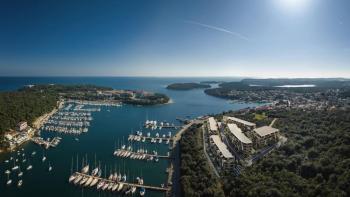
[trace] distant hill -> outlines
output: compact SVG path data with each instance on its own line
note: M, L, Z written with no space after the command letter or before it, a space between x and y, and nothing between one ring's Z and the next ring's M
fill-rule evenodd
M318 87L339 88L347 86L350 86L350 81L349 79L339 78L272 78L268 79L244 79L241 81L243 84L250 85L255 85L271 87L275 86L292 85L314 85Z
M173 83L175 84L171 84L167 86L167 89L176 90L189 90L203 88L210 88L211 86L207 84L191 83Z

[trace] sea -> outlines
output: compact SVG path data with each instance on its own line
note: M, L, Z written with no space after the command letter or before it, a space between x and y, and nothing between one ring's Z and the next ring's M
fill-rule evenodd
M141 130L145 133L150 132L153 137L157 132L161 135L170 132L174 135L177 131L164 129L151 131L141 127L146 119L169 122L180 125L176 118L194 118L205 115L220 113L224 111L235 110L262 105L257 103L244 103L234 102L206 95L202 89L183 91L170 90L166 89L167 84L182 82L221 81L237 81L241 78L174 78L128 77L0 77L0 91L13 91L26 85L39 84L91 84L110 87L117 89L143 90L163 93L169 96L172 100L170 104L147 106L125 105L118 107L102 107L100 112L92 112L93 119L88 132L80 135L61 134L45 131L40 132L43 138L52 138L56 136L62 137L61 143L56 147L47 150L29 141L20 147L24 149L21 154L25 153L26 163L21 163L24 157L19 157L16 152L0 154L0 197L36 197L45 196L56 197L71 196L92 197L119 196L119 194L103 191L98 191L94 188L84 188L68 183L68 179L72 171L80 170L82 165L82 157L92 167L100 163L103 171L102 176L108 176L110 172L115 170L128 175L128 181L133 181L138 177L143 177L145 185L159 186L167 181L166 169L169 162L165 159L161 159L157 162L125 159L118 158L113 156L115 146L122 143L126 144L129 133ZM165 155L169 150L168 144L137 144L133 146L156 150L160 154ZM18 171L14 172L10 170L14 165L13 161L5 163L10 157L19 158L20 169L24 172L22 177L18 178ZM165 196L162 192L146 190L146 196ZM10 187L6 185L7 180L6 169L11 171L9 178L13 181ZM19 189L16 185L19 179L23 179L23 185ZM32 165L33 169L29 171L25 169L28 165ZM48 158L42 163L43 154ZM30 156L33 151L37 152L35 156ZM53 171L47 171L50 164ZM137 191L135 196L139 196ZM177 181L174 185L179 184Z

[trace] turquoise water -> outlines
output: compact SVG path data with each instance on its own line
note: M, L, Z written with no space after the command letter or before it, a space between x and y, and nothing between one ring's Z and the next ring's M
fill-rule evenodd
M190 116L191 118L203 115L255 106L255 104L230 103L225 100L209 96L203 93L203 90L175 91L165 89L167 84L175 82L187 82L207 80L217 80L210 78L146 78L126 77L104 78L88 77L76 78L72 77L38 78L1 78L0 79L0 90L5 91L15 89L27 84L48 83L73 84L82 83L109 86L118 89L140 89L165 93L173 100L172 104L141 107L140 106L124 105L120 107L102 107L101 112L93 112L93 119L88 133L78 136L79 141L74 140L76 136L43 132L44 137L60 136L63 138L60 144L55 148L43 151L41 147L32 143L22 145L27 156L33 151L37 152L36 156L27 158L33 166L33 171L24 171L22 188L17 188L17 174L11 173L11 177L14 182L10 187L6 186L6 178L4 171L12 167L13 163L7 164L3 161L16 154L0 154L0 196L105 196L117 196L108 192L99 192L94 189L82 189L67 182L71 169L71 160L79 154L79 160L87 155L89 163L93 165L95 154L98 161L102 163L102 169L106 164L108 173L115 166L123 172L125 167L125 172L129 175L129 179L134 179L142 174L146 185L153 185L158 186L166 181L166 169L168 161L160 159L159 163L124 159L120 159L113 156L115 142L120 141L124 138L125 143L130 130L138 130L146 118L177 123L175 118ZM157 149L160 154L166 154L168 147L164 144L149 145L149 150ZM162 196L163 193L146 191L146 196ZM150 131L153 136L156 132L167 134L168 130ZM46 154L47 162L41 162L42 154ZM48 173L48 161L53 167L53 171ZM21 166L25 168L28 164ZM74 169L76 164L74 161Z

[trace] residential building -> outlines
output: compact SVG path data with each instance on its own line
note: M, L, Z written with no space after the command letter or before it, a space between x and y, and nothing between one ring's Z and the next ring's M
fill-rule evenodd
M250 131L256 128L256 124L254 123L249 122L235 117L223 116L223 120L227 123L233 123L240 127L244 132L246 131Z
M218 130L218 125L216 121L213 117L209 117L208 120L208 124L209 128L208 128L211 134L217 134Z
M228 149L225 143L223 143L219 135L211 135L210 138L209 150L212 154L213 156L212 158L215 163L217 163L221 170L225 171L230 170L234 167L234 163L235 159L234 157Z
M257 147L265 146L271 144L269 143L274 143L278 141L279 131L278 129L268 126L262 126L264 127L260 127L253 130L254 142L254 146Z
M236 149L238 151L242 153L246 156L247 156L251 153L252 149L252 142L242 131L236 124L230 123L228 125L227 123L228 134L227 136L229 140Z

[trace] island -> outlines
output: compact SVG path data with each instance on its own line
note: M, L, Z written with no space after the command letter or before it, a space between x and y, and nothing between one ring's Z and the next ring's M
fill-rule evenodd
M188 90L197 89L206 88L210 88L211 86L207 84L193 83L174 83L169 85L168 84L167 89L176 90Z
M105 105L119 105L123 103L125 104L140 105L150 105L165 104L169 102L170 98L164 94L149 92L141 90L115 90L109 87L104 87L92 85L59 85L49 84L47 85L29 85L19 89L17 91L5 92L0 92L0 151L12 150L26 141L30 139L35 135L37 130L66 102L89 103Z

